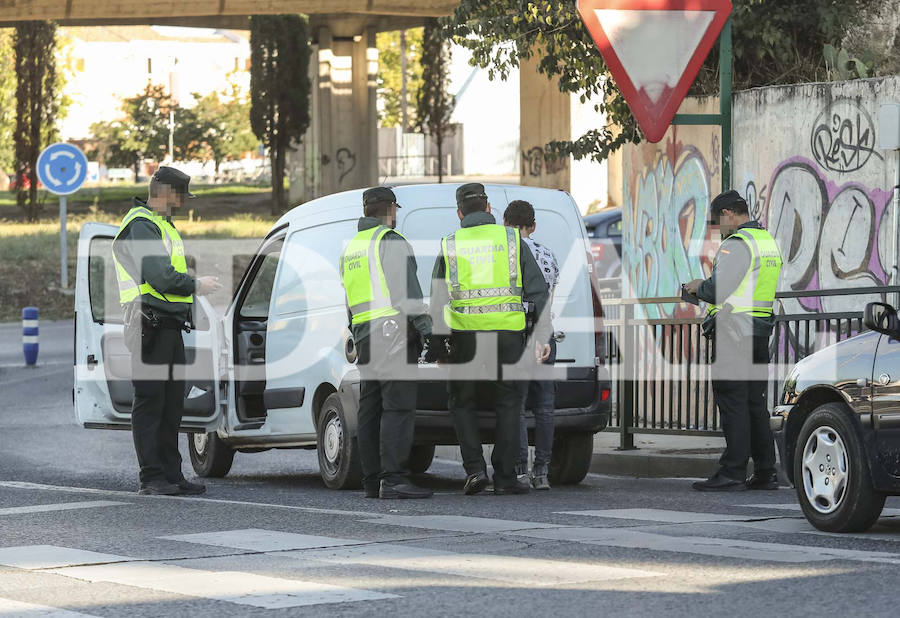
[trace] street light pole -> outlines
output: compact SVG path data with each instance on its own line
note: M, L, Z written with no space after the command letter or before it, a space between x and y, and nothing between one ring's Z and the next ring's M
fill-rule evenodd
M174 110L170 108L169 115L169 131L168 150L168 154L170 163L174 161L174 129L175 125L174 120Z

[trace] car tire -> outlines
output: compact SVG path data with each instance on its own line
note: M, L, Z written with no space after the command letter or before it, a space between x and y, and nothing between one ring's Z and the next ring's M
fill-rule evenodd
M435 445L414 445L411 450L409 460L408 467L411 473L416 474L421 474L426 472L432 464L435 452Z
M334 489L357 489L361 487L362 475L356 438L349 435L345 411L340 397L335 393L326 398L322 406L317 427L317 452L321 476L327 487Z
M885 494L874 491L864 445L849 416L849 412L842 404L830 403L816 408L804 422L794 449L793 462L794 483L799 502L806 518L817 529L828 532L859 532L867 530L877 521L884 506Z
M215 432L211 433L194 433L188 434L188 448L190 460L195 473L199 476L205 478L221 478L226 476L232 467L235 451L221 440Z
M549 469L549 482L553 485L569 485L581 483L589 471L593 453L593 434L588 432L558 434L554 440L551 461Z

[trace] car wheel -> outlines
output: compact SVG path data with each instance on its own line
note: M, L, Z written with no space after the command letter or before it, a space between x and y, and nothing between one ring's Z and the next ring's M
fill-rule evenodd
M844 407L839 404L831 403L816 408L803 424L794 450L793 463L795 489L804 514L809 522L818 529L829 532L858 532L867 530L876 522L884 506L885 495L873 489L867 458L863 444Z
M317 428L317 451L321 477L328 488L335 489L355 489L361 486L362 475L356 439L350 436L347 428L346 415L340 397L336 394L332 394L324 401Z
M215 432L211 433L192 433L188 435L188 447L189 455L193 469L198 476L206 478L221 478L227 475L233 463L235 451L221 440Z
M578 484L583 480L589 471L593 452L593 434L586 432L566 433L557 435L553 444L551 461L549 469L549 480L551 484L559 485Z
M410 471L415 474L420 474L426 472L432 464L435 452L435 445L414 445L411 450L408 466Z

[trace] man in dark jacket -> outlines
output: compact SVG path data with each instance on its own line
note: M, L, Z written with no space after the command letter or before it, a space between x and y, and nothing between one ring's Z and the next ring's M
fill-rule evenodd
M134 198L132 208L124 218L113 244L113 256L116 266L121 302L124 308L125 340L132 357L132 378L134 389L132 428L135 447L140 469L140 493L160 495L199 494L206 490L203 485L188 482L183 476L177 440L183 412L185 389L183 377L185 354L181 332L192 322L193 296L211 293L221 287L215 277L192 277L187 272L183 243L171 220L174 211L182 206L186 198L195 197L188 191L190 177L171 167L162 167L151 177L147 202Z
M519 449L519 420L524 394L521 383L507 374L526 351L524 302L533 302L538 320L534 329L535 355L538 361L546 360L550 353L549 292L542 273L527 245L521 240L517 229L496 225L483 184L469 183L458 187L456 198L461 229L444 238L433 270L430 307L434 322L450 330L450 408L467 477L463 493L469 496L483 491L488 483L478 424L478 402L476 398L476 379L489 380L486 384L494 389L495 438L492 456L494 491L496 495L529 493L531 484L516 477L516 461ZM482 366L476 355L495 360L490 366ZM478 350L478 346L490 346L495 348Z
M417 390L416 373L419 354L428 344L431 334L431 319L426 310L417 276L416 260L408 241L395 230L399 205L392 190L386 187L375 187L365 191L362 196L364 216L358 221L358 233L350 241L340 260L340 273L345 290L351 331L358 350L358 364L361 378L357 436L366 497L388 499L429 498L433 492L410 483L408 464L413 441Z

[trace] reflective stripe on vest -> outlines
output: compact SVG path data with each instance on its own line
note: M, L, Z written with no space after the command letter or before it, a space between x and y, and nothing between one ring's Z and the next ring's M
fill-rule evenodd
M136 218L144 218L156 225L159 230L171 263L175 271L183 274L187 272L183 241L175 227L164 218L145 207L140 206L131 209L125 216L115 237L116 242L129 224ZM154 289L150 283L143 282L139 285L116 258L113 251L113 260L115 264L120 294L120 303L125 304L133 301L140 296L149 295L164 302L175 303L193 303L193 295L162 294Z
M380 242L391 229L385 226L378 226L359 232L349 243L340 260L340 272L352 318L350 322L354 325L365 323L377 318L387 317L400 314L392 305L389 291L381 262L380 251Z
M750 251L751 259L750 267L736 290L724 301L732 305L732 313L748 313L756 317L765 317L774 314L774 304L782 262L782 258L775 240L767 230L754 228L741 228L732 235L743 239ZM713 315L721 309L721 305L711 304L707 308L708 314Z
M520 241L518 229L495 224L489 224L467 228L463 228L441 240L445 264L445 275L450 299L449 306L444 309L445 321L451 329L461 331L519 331L525 329L525 314L522 299L522 276L519 255Z

